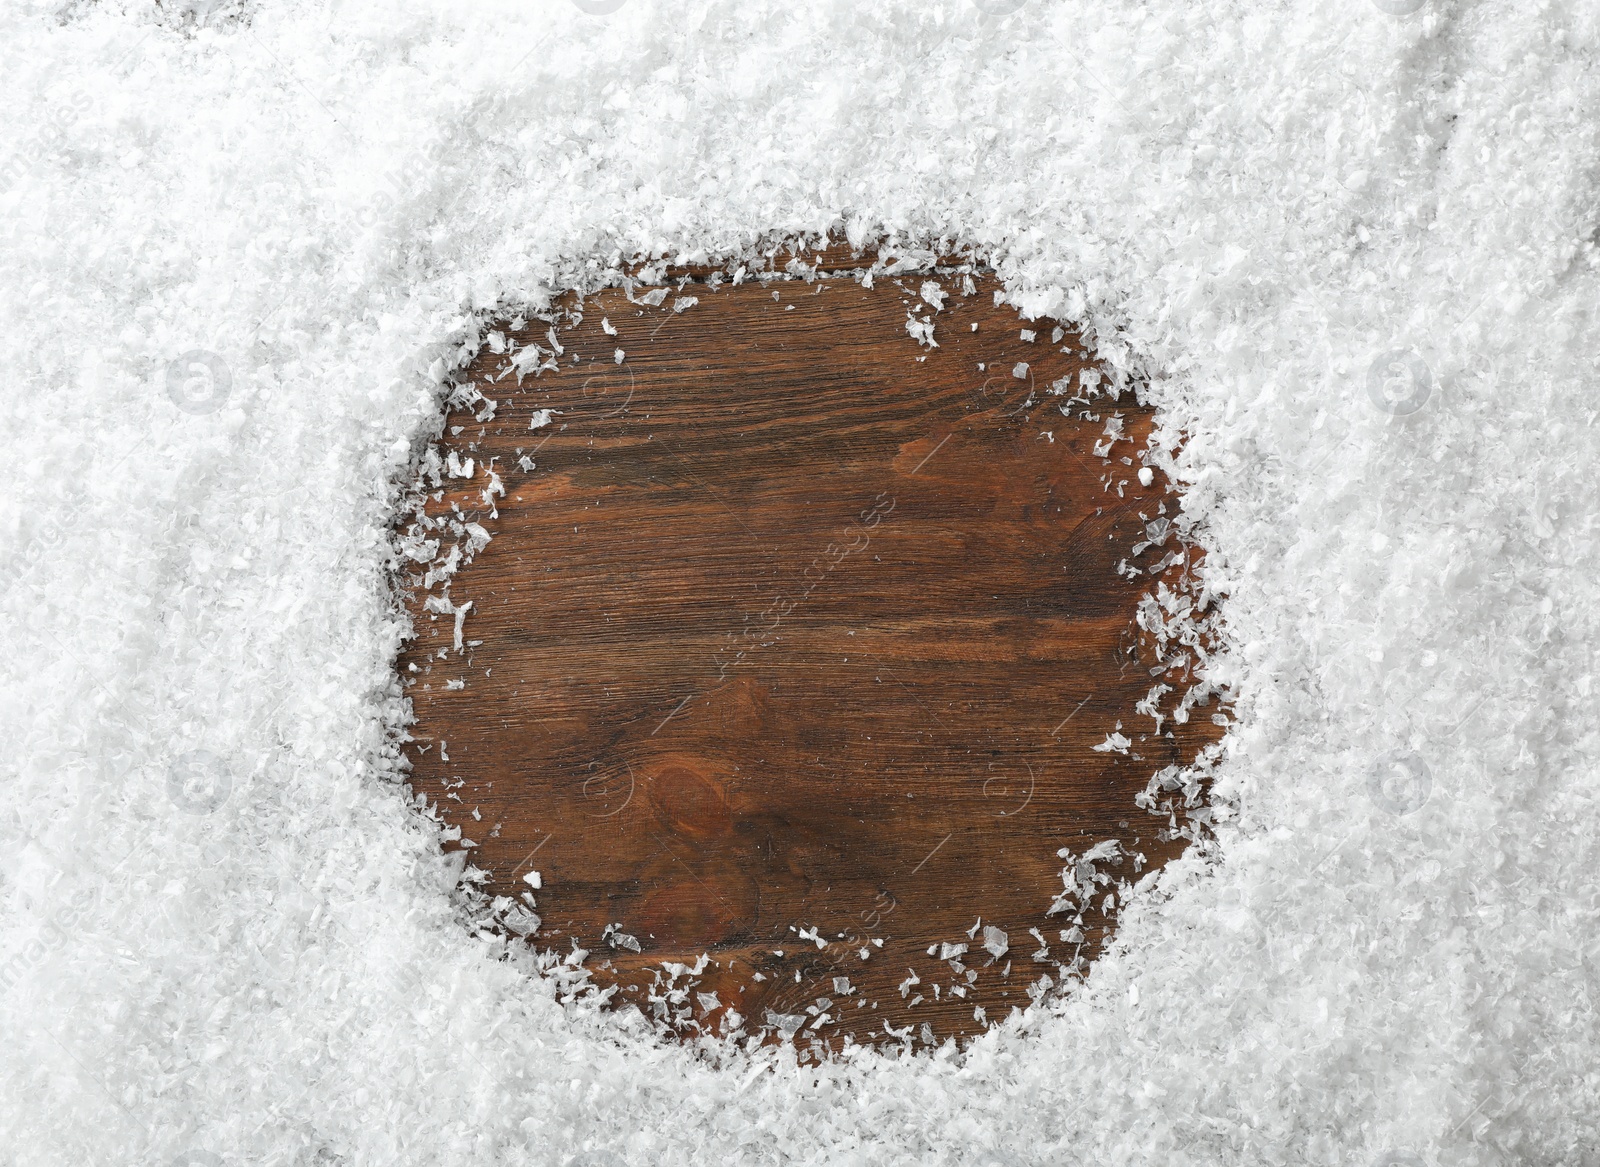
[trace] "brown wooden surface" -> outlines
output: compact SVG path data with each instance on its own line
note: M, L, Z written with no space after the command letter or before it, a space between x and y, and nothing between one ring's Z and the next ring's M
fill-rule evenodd
M1162 477L1145 489L1135 476L1151 418L1130 400L1072 403L1085 358L1046 321L1026 322L994 302L992 277L935 276L949 298L937 314L917 296L925 276L882 277L866 289L859 272L808 282L691 284L656 308L633 303L617 288L507 332L514 350L537 343L559 367L517 378L508 353L485 350L468 375L495 406L453 411L440 448L475 460L471 478L445 478L425 512L479 521L494 538L450 583L453 603L472 602L462 651L453 651L454 621L411 600L418 637L400 664L414 705L413 782L465 836L497 895L529 893L525 872L539 871L537 944L562 953L580 944L597 979L681 1029L725 1026L730 1005L753 1034L771 1014L806 1017L806 1038L882 1040L886 1022L921 1036L972 1035L1029 1001L1028 987L1080 951L1046 912L1061 885L1058 852L1115 837L1144 858L1110 870L1132 879L1180 850L1133 801L1154 771L1217 737L1207 710L1161 733L1133 708L1157 679L1137 653L1134 608L1153 580L1117 574L1123 560L1146 567L1175 549L1172 538L1133 555L1150 522L1176 510ZM663 962L690 963L710 957L687 996L662 1000ZM1010 951L994 964L970 930L978 918L1009 933ZM935 323L933 349L907 335L908 310ZM1129 434L1104 456L1093 450L1115 413ZM957 968L926 951L942 941L970 945ZM1132 754L1094 751L1120 723ZM602 941L610 924L640 941L640 953ZM1081 954L1093 952L1105 919L1093 913ZM484 499L491 464L507 494ZM529 429L539 409L553 410L550 425ZM811 1027L818 997L831 1020Z

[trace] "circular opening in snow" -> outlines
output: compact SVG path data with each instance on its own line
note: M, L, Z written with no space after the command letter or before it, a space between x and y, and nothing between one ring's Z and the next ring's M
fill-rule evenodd
M1185 763L1221 733L1205 710L1192 717L1191 654L1166 637L1197 622L1186 587L1194 553L1178 536L1176 496L1146 447L1153 417L1126 392L1112 394L1069 330L1001 305L994 276L968 265L924 268L833 251L790 279L739 268L615 288L500 324L462 377L401 537L415 638L399 665L415 710L412 784L448 823L447 846L468 849L506 928L559 955L582 949L595 982L681 1032L761 1032L811 1041L930 1040L977 1034L1085 967L1108 928L1120 887L1180 852L1173 819L1135 804L1158 770Z

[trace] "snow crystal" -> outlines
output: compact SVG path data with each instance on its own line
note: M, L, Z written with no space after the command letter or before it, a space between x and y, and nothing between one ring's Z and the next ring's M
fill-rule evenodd
M917 341L920 345L931 348L939 347L938 342L934 340L935 322L930 318L919 318L908 312L905 328L908 334Z
M1131 740L1119 732L1114 732L1107 735L1103 741L1091 747L1094 752L1114 752L1125 755L1130 752Z
M983 928L983 947L990 955L993 961L997 960L1009 950L1009 935L1000 928L990 925Z

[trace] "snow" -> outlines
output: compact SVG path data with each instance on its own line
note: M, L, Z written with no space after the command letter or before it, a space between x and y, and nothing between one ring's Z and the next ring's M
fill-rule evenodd
M1592 1159L1600 1119L1597 1014L1595 506L1599 87L1593 8L1404 1L1281 11L1248 4L928 3L502 3L23 0L0 11L0 362L7 390L5 808L0 827L0 1143L39 1164L949 1163L1558 1163ZM1232 728L1210 771L1215 845L1141 878L1091 976L965 1050L798 1065L792 1051L679 1046L577 994L579 955L536 963L476 926L463 868L395 783L393 654L405 628L386 586L393 504L440 422L441 385L500 318L609 277L619 254L738 258L760 243L832 228L853 239L974 247L993 261L1018 308L1074 324L1106 363L1083 387L1123 395L1136 383L1163 412L1147 461L1187 486L1176 526L1205 546L1204 584L1227 601L1210 679L1235 694Z
M983 928L983 946L991 955L991 963L1003 956L1009 950L1009 936L1005 931L997 927L990 925Z

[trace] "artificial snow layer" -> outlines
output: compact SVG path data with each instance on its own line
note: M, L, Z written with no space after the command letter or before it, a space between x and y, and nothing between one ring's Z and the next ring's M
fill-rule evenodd
M0 1159L21 1164L1396 1163L1573 1163L1600 1155L1595 531L1599 40L1594 6L1355 0L1351 5L738 2L171 4L19 1L0 16L0 372L5 390L5 759L0 764ZM440 386L496 313L605 280L620 256L738 256L761 242L832 229L856 241L970 247L993 262L1020 309L1081 324L1109 369L1144 385L1227 623L1211 677L1234 693L1234 722L1213 773L1214 846L1147 878L1122 911L1118 942L1075 991L959 1052L798 1065L792 1054L681 1046L569 996L567 966L538 970L463 923L455 865L391 779L400 706L391 663L404 626L388 586L393 503L439 421Z

